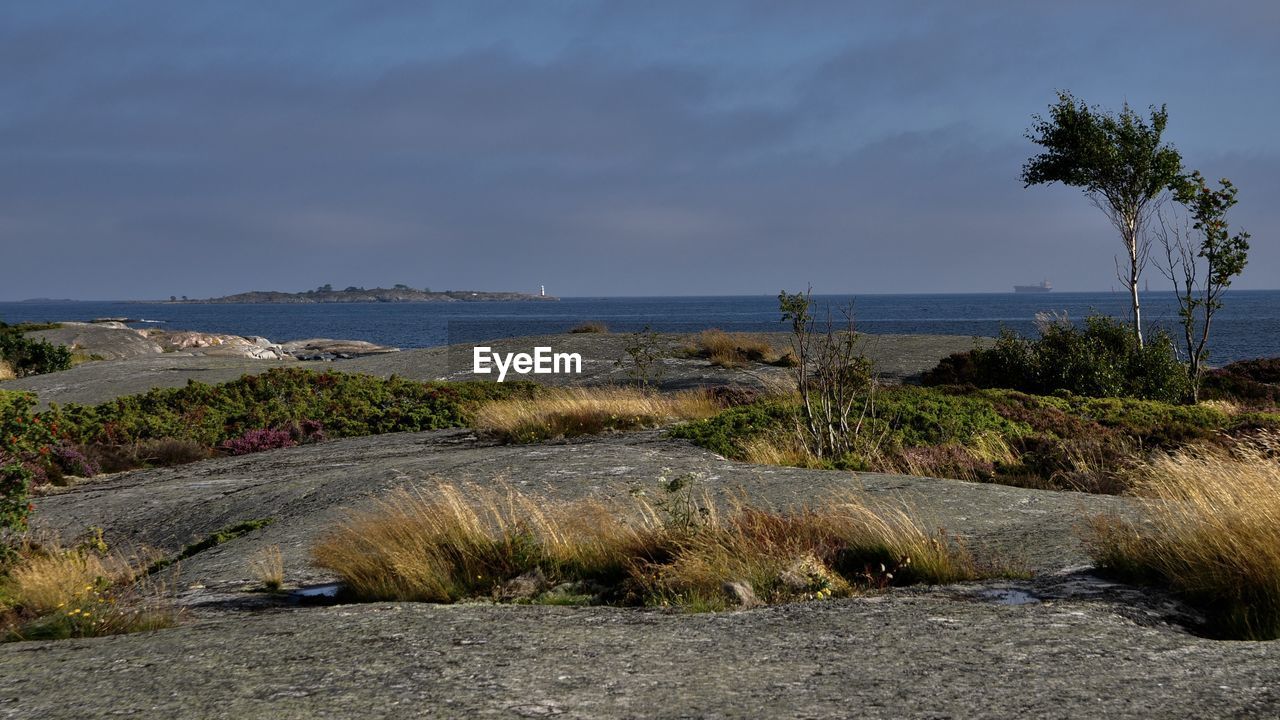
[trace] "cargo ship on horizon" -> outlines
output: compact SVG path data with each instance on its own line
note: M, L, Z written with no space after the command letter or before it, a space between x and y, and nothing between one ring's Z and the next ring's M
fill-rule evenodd
M1041 293L1050 292L1053 288L1051 283L1047 279L1036 285L1014 285L1014 293Z

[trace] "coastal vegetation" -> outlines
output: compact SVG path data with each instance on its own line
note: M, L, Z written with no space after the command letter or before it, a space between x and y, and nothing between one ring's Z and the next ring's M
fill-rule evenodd
M480 404L474 415L474 426L507 442L528 442L553 438L596 434L611 430L628 430L657 427L677 421L707 418L715 414L721 407L709 392L696 390L665 394L643 389L623 387L552 389L533 395L491 401Z
M783 512L757 507L742 499L720 506L697 489L696 477L662 479L658 498L634 491L626 500L588 499L560 502L507 488L443 485L429 493L398 492L349 519L313 549L316 563L337 573L355 599L449 602L480 598L521 602L671 606L691 610L708 610L840 597L893 585L950 583L1002 572L985 568L952 539L927 529L903 509L874 506L854 495L831 498L818 506Z
M1280 434L1271 431L1226 448L1200 446L1157 455L1137 468L1133 492L1140 500L1140 516L1132 518L1103 516L1092 519L1087 543L1099 568L1124 580L1167 587L1204 615L1207 632L1218 637L1259 640L1280 639L1280 485Z
M993 346L950 355L922 376L924 385L969 385L981 388L1005 388L1043 395L1064 392L1098 398L1114 397L1137 398L1173 403L1181 402L1191 395L1187 373L1174 352L1172 339L1166 333L1158 333L1140 348L1133 344L1129 330L1113 318L1096 315L1086 318L1083 328L1062 317L1041 318L1039 338L1029 339L1009 331L1002 332Z
M703 331L696 336L687 351L690 356L707 359L714 366L726 368L738 368L745 367L752 363L762 363L786 366L794 365L795 359L791 352L777 352L768 340L758 334L736 332L732 333L714 328Z
M331 372L319 373L296 368L277 368L216 386L193 382L182 388L157 389L138 395L123 397L95 406L68 405L37 412L33 394L0 391L0 533L14 533L25 527L31 487L63 483L66 476L89 477L97 473L190 462L220 454L235 455L342 437L467 426L475 409L483 401L528 398L539 392L539 386L521 382L422 383L395 377L387 378ZM12 546L0 536L0 546Z
M177 624L179 613L171 601L166 599L164 584L148 577L148 556L131 557L110 551L98 532L72 548L65 548L56 543L37 544L28 540L0 565L0 641L94 637L165 628Z
M73 363L72 353L68 348L50 343L44 340L33 340L26 337L25 333L46 329L52 329L58 326L51 324L34 325L30 324L9 325L0 321L0 380L5 379L4 375L22 377L59 371L69 369Z

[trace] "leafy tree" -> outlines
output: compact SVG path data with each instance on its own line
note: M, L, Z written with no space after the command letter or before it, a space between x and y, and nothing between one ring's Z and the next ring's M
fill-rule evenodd
M1174 284L1179 303L1179 314L1184 336L1190 394L1193 401L1198 401L1205 360L1208 356L1208 339L1214 315L1222 306L1222 296L1234 278L1242 273L1247 261L1250 234L1243 230L1231 235L1226 218L1227 211L1237 203L1235 186L1226 177L1219 181L1220 189L1211 189L1200 171L1196 171L1182 180L1175 189L1175 199L1187 209L1192 224L1170 225L1162 215L1159 235L1167 261L1161 270Z
M1102 210L1120 233L1128 261L1127 271L1118 271L1121 281L1130 293L1134 341L1139 348L1143 345L1139 291L1139 278L1147 260L1149 243L1144 234L1144 227L1164 196L1165 191L1181 179L1181 157L1177 150L1160 139L1168 121L1165 106L1150 108L1150 118L1145 120L1126 104L1118 115L1087 105L1065 91L1058 93L1058 103L1051 106L1048 117L1034 116L1035 124L1027 132L1027 138L1044 148L1043 152L1029 159L1023 167L1021 178L1026 187L1057 182L1082 189L1095 205Z

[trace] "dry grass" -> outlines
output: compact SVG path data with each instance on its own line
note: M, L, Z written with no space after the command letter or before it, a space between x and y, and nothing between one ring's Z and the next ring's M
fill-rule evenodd
M253 574L262 584L265 589L271 592L280 591L284 584L284 566L282 553L278 545L273 545L258 551L250 560L250 569Z
M828 466L821 459L814 455L800 438L798 433L776 432L757 436L741 443L742 458L746 463L811 468L823 468Z
M366 513L356 515L313 549L316 564L337 572L355 596L365 599L446 602L494 594L505 582L537 567L559 574L616 579L626 575L626 564L658 548L661 524L656 513L640 502L628 507L596 500L557 505L514 491L445 484L430 496L398 491Z
M553 390L533 398L500 400L487 403L476 409L474 426L508 441L527 442L550 438L594 434L610 430L621 430L657 427L673 421L700 419L712 416L721 409L706 392L697 391L663 394L631 388L573 388Z
M727 368L743 367L752 362L779 363L790 353L778 354L766 339L747 333L728 333L718 329L710 329L702 332L695 338L693 351L701 357L705 357L714 365Z
M449 602L478 597L511 598L513 586L530 585L519 599L546 600L546 589L564 582L589 589L593 601L617 604L667 604L694 609L722 609L741 602L724 592L727 582L746 586L764 603L846 595L860 588L919 582L948 582L976 578L980 572L968 553L922 526L902 510L874 508L854 496L833 499L819 508L781 514L739 501L717 513L705 496L687 495L650 500L637 496L625 501L586 500L555 502L514 491L444 485L428 497L401 491L369 511L354 516L313 550L316 563L339 574L354 595L362 599Z
M1157 457L1138 470L1135 492L1143 498L1141 518L1135 521L1110 516L1093 519L1088 540L1095 561L1101 567L1135 580L1166 585L1204 613L1211 633L1225 637L1247 639L1274 639L1280 637L1280 435L1256 437L1229 450L1199 448Z
M0 381L16 379L16 374L11 366L5 360L0 360Z
M605 334L609 332L607 325L599 321L588 321L580 324L569 330L570 333L577 334Z
M87 637L125 633L169 627L177 621L177 611L161 598L164 588L142 576L138 568L146 566L146 558L130 558L83 549L66 550L54 546L36 549L29 546L21 550L19 559L0 583L0 595L8 609L0 617L0 624L9 640Z

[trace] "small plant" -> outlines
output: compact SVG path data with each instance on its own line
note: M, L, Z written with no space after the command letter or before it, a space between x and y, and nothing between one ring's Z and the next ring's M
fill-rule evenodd
M44 340L32 340L26 337L24 333L32 329L46 329L54 326L10 326L0 321L0 357L17 377L22 377L59 371L69 369L72 365L72 351L64 346L54 345Z
M251 558L250 563L251 572L262 584L265 589L270 592L279 592L284 585L284 567L282 553L278 545L272 545L259 551Z
M609 332L607 327L603 322L595 321L588 321L580 324L572 328L569 332L575 334L604 334Z
M671 473L670 469L664 468L663 473L657 480L659 494L650 500L654 507L664 515L663 526L668 529L683 532L691 532L711 521L714 516L714 507L708 495L700 485L705 476L701 473L685 473L668 477ZM634 498L649 498L643 487L633 487L631 493Z
M819 329L814 313L811 289L803 293L780 292L779 301L783 322L790 322L792 351L795 357L793 374L801 402L800 422L797 430L811 453L818 458L839 459L852 453L864 439L863 430L867 420L874 418L876 383L871 364L856 348L853 306L842 309L844 325L837 329L828 310L825 328Z
M662 362L669 354L657 333L655 333L647 324L642 330L629 334L623 351L630 360L629 364L620 358L616 363L616 367L626 367L628 376L634 381L646 388L657 383L662 377Z

